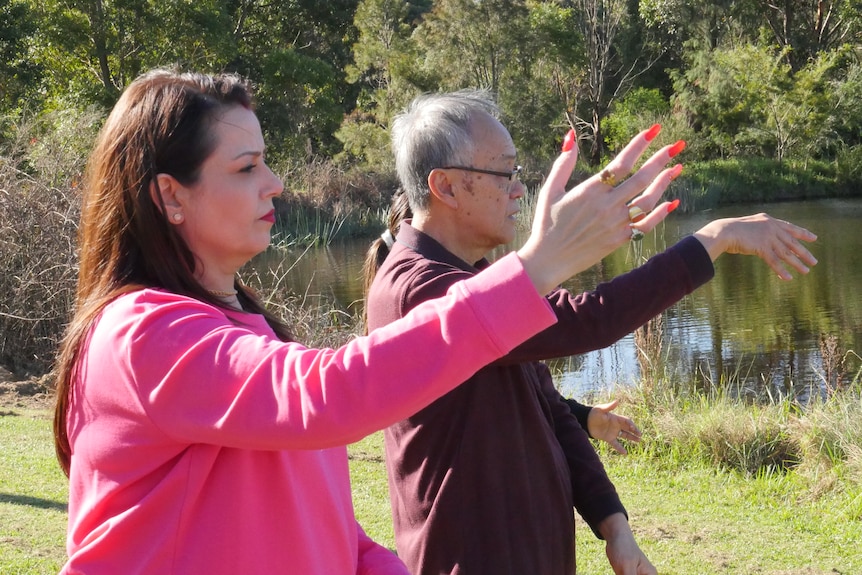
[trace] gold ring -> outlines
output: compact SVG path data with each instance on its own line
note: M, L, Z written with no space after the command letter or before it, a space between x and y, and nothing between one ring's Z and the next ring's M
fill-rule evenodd
M632 227L631 230L631 241L638 242L642 240L644 236L644 233L640 230L636 228Z
M604 169L600 175L600 179L601 183L614 187L618 183L615 174L608 169Z
M646 213L642 209L637 206L629 206L629 218L632 223L636 223L640 221L646 217Z

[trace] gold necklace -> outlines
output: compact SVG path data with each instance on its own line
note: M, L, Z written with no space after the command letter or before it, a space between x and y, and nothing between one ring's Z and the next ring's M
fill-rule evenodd
M225 298L234 296L238 293L236 290L230 291L208 290L210 294L219 297Z

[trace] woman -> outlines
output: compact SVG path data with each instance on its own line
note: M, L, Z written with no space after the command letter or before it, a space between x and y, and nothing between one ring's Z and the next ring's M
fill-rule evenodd
M631 234L626 203L648 186L662 191L669 182L666 153L655 154L630 179L636 183L612 192L596 181L565 191L576 157L572 151L561 154L543 190L531 240L517 252L394 324L336 350L311 350L291 339L289 330L236 277L240 267L267 247L274 219L273 200L284 186L266 165L263 137L244 81L232 75L209 76L156 70L139 77L125 90L106 121L90 158L80 226L80 266L75 312L59 352L55 434L58 457L70 480L66 573L299 573L304 574L407 573L402 561L366 537L353 516L345 445L419 410L480 368L555 321L542 295L622 244ZM626 168L630 169L649 143L639 136L629 145ZM662 220L658 215L644 225L644 230Z

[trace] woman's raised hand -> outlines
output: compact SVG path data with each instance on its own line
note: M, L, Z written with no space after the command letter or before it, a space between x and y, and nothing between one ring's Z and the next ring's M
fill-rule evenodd
M693 234L703 244L713 261L723 253L755 255L764 260L782 279L789 280L793 278L786 266L791 267L801 274L807 274L810 266L816 265L817 260L801 242L811 242L816 240L817 236L808 230L785 221L774 218L764 213L742 217L714 220Z
M681 165L667 167L667 163L685 147L683 141L661 148L632 174L633 167L660 130L659 124L638 134L602 171L568 191L566 187L577 159L574 130L567 135L562 152L555 162L539 194L531 235L518 253L528 274L540 293L547 293L562 282L596 263L639 233L649 232L677 206L669 201L655 206L664 191L681 170ZM638 212L629 210L633 205L645 214L641 219L633 217Z

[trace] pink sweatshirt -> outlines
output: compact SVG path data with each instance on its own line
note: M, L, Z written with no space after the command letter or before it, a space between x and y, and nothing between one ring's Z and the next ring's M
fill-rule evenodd
M66 574L178 574L294 573L303 575L406 574L407 570L395 555L371 541L356 522L353 511L345 445L412 414L556 320L546 301L536 292L513 253L483 273L452 287L447 297L425 303L404 318L336 350L313 350L296 343L280 343L260 316L227 312L193 299L150 289L123 295L106 307L91 332L88 346L81 359L67 426L72 447Z

